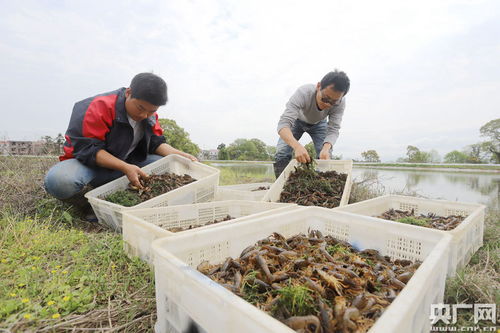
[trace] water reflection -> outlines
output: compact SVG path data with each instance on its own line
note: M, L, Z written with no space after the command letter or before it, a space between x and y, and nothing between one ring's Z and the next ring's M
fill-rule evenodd
M378 178L380 183L384 185L385 193L414 193L432 198L438 198L455 201L476 202L486 204L494 203L494 207L499 208L498 205L500 193L500 174L490 173L478 173L435 171L407 170L369 169L370 172L366 169L356 167L353 171L353 176L359 181L367 177Z
M274 177L273 165L271 164L258 163L253 164L243 163L222 163L210 162L209 164L212 166L222 170L225 169L231 170L237 174L245 175L250 176L254 176L256 177L264 175L267 177Z

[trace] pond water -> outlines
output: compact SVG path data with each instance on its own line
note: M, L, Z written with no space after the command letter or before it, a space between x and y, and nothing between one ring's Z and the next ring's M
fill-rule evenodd
M410 170L378 169L358 167L353 167L353 177L356 181L360 181L364 179L378 179L378 188L382 190L385 194L398 193L406 194L413 193L430 198L486 204L500 210L500 173L472 172L465 172L426 170ZM211 165L222 169L227 168L237 171L257 176L274 176L273 167L271 163L220 163L212 162Z
M499 210L500 182L500 173L460 172L449 171L405 170L360 168L356 167L353 170L353 176L357 181L368 178L376 177L384 190L384 193L388 194L396 192L413 193L431 198L486 204Z

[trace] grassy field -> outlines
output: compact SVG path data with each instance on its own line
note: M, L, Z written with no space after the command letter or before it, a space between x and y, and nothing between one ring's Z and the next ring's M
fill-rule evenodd
M374 163L354 162L353 166L366 167L380 167L403 168L422 168L437 169L435 168L444 169L470 169L483 170L500 171L500 166L491 164L445 164L417 163ZM250 165L255 164L271 164L275 161L236 161L219 160L215 161L204 161L204 163L211 164L209 163L228 164L236 163L241 164L246 164Z
M368 163L356 162L353 166L374 167L380 167L403 168L417 168L440 169L464 169L485 170L500 171L500 167L498 165L478 164L438 164L416 163Z
M121 235L110 232L98 225L84 222L78 212L47 195L43 188L43 177L50 166L57 162L57 158L26 158L0 157L0 245L0 332L61 332L65 331L152 332L155 318L154 276L149 267L140 261L129 259L122 250ZM447 282L446 303L499 303L500 233L498 226L500 213L488 209L483 247L476 253L467 267L459 272L457 277ZM249 182L268 182L274 180L249 172L244 173L226 170L221 173L221 184L229 184ZM351 203L382 194L373 188L377 180L371 179L354 184L351 195ZM471 322L461 317L459 324L466 325Z

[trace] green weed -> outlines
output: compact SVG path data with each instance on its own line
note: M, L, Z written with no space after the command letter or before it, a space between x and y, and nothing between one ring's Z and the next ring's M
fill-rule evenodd
M429 224L428 220L424 218L420 218L409 216L410 217L405 217L395 220L398 222L419 226L427 227Z
M283 311L283 308L287 312L292 316L303 316L313 314L316 312L315 308L315 304L313 296L313 291L301 285L290 285L281 289L277 290L279 297L277 304L273 310L273 312L279 311Z
M106 196L105 200L113 203L128 207L134 206L142 202L140 198L137 193L133 193L130 191L125 190L121 190L113 193L107 196Z
M347 255L351 253L346 247L340 244L336 244L334 245L328 246L326 247L326 251L331 255L338 253L345 255Z

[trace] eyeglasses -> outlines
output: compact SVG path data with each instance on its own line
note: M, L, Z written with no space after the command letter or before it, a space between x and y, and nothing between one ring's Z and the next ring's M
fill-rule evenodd
M321 98L320 99L323 103L328 104L332 106L337 104L340 100L341 99L335 100L333 100L328 97L329 96L324 96L321 90L319 90Z

